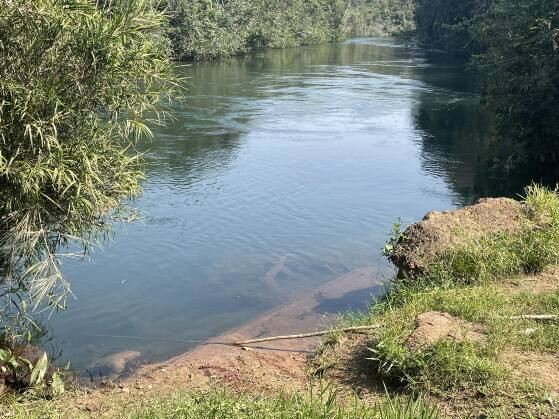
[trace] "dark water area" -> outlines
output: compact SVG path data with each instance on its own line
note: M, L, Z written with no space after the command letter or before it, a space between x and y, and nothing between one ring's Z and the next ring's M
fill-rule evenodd
M405 224L421 218L427 211L448 209L470 203L481 196L519 193L523 179L487 174L484 147L490 134L490 117L481 110L474 77L466 72L462 63L441 54L409 49L391 39L367 38L337 44L289 49L224 61L178 66L176 70L189 78L189 98L174 109L176 120L167 127L155 129L155 138L141 147L147 154L147 178L144 195L137 203L144 220L128 226L86 263L66 262L63 268L77 298L70 301L68 312L58 313L49 321L54 345L79 369L91 368L97 359L122 351L139 351L143 359L161 359L190 349L185 343L137 341L99 335L128 335L163 339L204 340L302 294L353 269L368 266L389 270L379 252L393 223L400 216ZM322 301L319 312L330 313L363 306L369 291L355 292L337 301Z

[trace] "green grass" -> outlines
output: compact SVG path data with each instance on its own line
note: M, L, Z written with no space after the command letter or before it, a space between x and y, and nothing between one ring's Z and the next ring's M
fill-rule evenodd
M41 399L32 401L16 400L1 405L3 414L18 418L51 418L97 416L104 415L109 417L130 418L219 418L258 419L262 418L349 419L365 418L392 419L417 418L422 419L435 419L440 417L439 409L421 397L386 396L383 400L373 405L367 405L355 398L345 403L338 401L336 392L329 386L314 389L310 386L310 390L299 393L282 393L273 395L240 393L224 388L216 388L206 391L179 391L169 395L159 395L149 399L122 400L122 398L107 396L99 410L90 414L72 408L72 396L67 395L52 401Z
M471 241L451 249L431 265L425 274L425 278L438 283L469 284L484 283L524 274L536 274L542 272L546 266L559 264L559 197L556 190L551 190L535 185L526 188L524 201L527 218L526 225L514 233L504 233Z
M532 320L512 320L511 316L526 314L559 314L559 292L535 294L525 293L512 294L494 284L467 287L436 287L425 289L403 285L397 286L384 301L372 308L370 314L360 322L375 323L380 322L384 325L377 331L374 353L379 362L379 372L388 378L396 377L413 385L420 383L433 387L448 388L454 383L464 384L468 383L477 384L487 380L489 376L500 377L504 370L497 368L489 368L489 363L494 361L506 346L514 346L529 350L555 352L559 350L559 325L553 322L537 323ZM418 354L405 350L403 342L415 328L416 315L430 311L446 312L461 319L483 325L486 329L488 337L485 342L446 342ZM447 366L460 361L455 357L462 358L465 366L463 372L459 365L448 370ZM533 329L531 334L524 333L526 329Z
M369 344L370 374L378 376L388 383L415 392L423 392L446 400L450 404L460 405L460 399L468 398L464 412L473 414L534 415L552 416L548 391L532 378L513 373L510 366L501 360L503 353L510 349L557 354L559 350L559 322L538 323L532 320L514 320L511 316L530 314L559 314L559 291L538 293L520 292L513 293L501 284L504 278L523 280L520 276L541 273L548 265L557 265L559 250L559 198L556 192L535 186L526 189L525 205L528 217L526 227L517 232L484 238L449 250L430 266L425 276L399 281L367 314L346 317L344 322L352 325L382 323L381 327L375 330ZM421 350L410 350L406 345L406 340L415 328L418 315L430 311L445 312L465 321L476 323L485 328L486 338L480 341L443 339Z
M458 288L411 289L403 285L396 288L384 302L374 308L361 322L370 323L382 322L383 326L376 333L370 344L370 373L378 375L387 382L415 392L425 392L448 400L468 396L474 405L469 408L483 410L495 405L503 409L518 409L521 413L544 414L550 407L548 403L549 393L531 377L524 377L514 374L509 366L501 361L501 356L506 349L513 348L538 352L559 353L559 325L553 322L537 323L532 320L511 320L510 316L522 314L559 314L559 292L537 294L521 293L513 295L494 284ZM429 311L446 312L461 319L481 324L486 328L487 338L483 341L443 339L422 350L412 351L405 346L406 339L415 328L417 315ZM527 329L531 329L532 333L526 334Z
M423 399L393 398L388 398L384 403L373 406L368 406L355 399L346 405L336 402L336 393L328 389L315 393L311 392L305 395L287 395L271 396L237 395L224 390L202 394L179 393L147 404L137 409L127 416L133 418L165 418L170 417L203 418L287 418L328 418L337 419L348 418L435 418L439 417L437 409L429 406Z

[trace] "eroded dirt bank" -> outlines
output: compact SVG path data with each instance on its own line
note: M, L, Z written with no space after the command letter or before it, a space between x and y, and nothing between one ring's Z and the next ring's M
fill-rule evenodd
M418 276L439 256L453 246L473 240L506 232L513 233L524 227L529 221L527 209L523 203L507 198L486 198L473 205L462 208L458 210L439 212L435 211L427 213L422 220L409 226L404 233L402 238L396 246L389 259L399 270L400 276Z

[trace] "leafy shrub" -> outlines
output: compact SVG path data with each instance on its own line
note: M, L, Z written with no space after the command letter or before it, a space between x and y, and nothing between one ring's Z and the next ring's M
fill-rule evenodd
M162 96L176 90L177 82L172 72L164 30L166 22L164 15L153 11L148 0L110 0L96 6L90 0L0 0L0 295L7 299L0 312L0 326L6 332L10 319L25 311L25 300L30 298L35 305L46 300L52 307L62 307L69 286L59 271L59 255L63 248L71 246L78 256L86 252L94 241L110 231L111 220L126 220L133 214L124 202L140 193L142 174L140 157L131 146L139 137L151 133L145 123L145 112L157 110Z

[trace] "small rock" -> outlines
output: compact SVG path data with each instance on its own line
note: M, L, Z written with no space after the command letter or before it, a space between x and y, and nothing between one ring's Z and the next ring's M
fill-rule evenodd
M85 410L89 412L93 412L97 410L97 406L91 405L86 405Z
M122 392L125 393L129 393L130 391L130 389L125 387L123 389L122 387Z
M154 387L150 384L150 385L147 386L147 389L150 390Z

